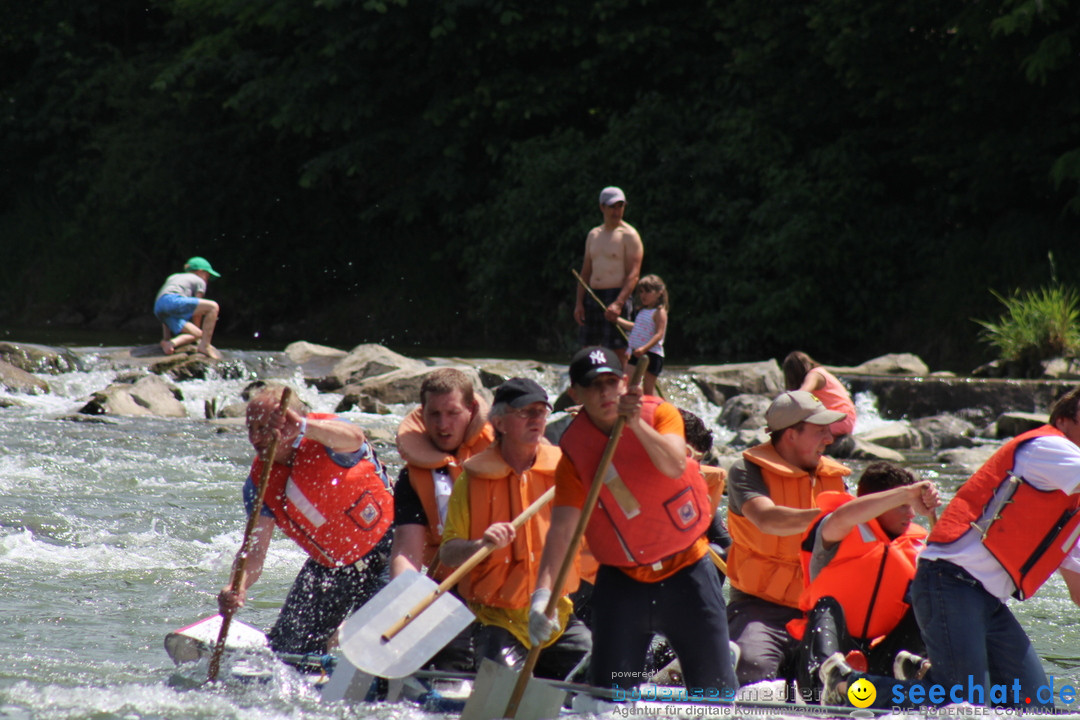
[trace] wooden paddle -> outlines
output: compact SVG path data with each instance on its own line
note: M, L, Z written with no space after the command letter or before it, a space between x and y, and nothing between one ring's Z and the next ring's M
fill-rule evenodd
M571 268L571 270L579 282L586 291L601 308L604 312L608 307L603 302L575 269ZM624 329L616 322L613 322L616 328L622 335L624 339L628 341L628 336Z
M616 419L598 466L562 563L553 585L545 613L550 618L554 618L563 587L568 577L584 533L598 500L604 477L615 453L627 419L623 414ZM537 643L530 650L512 693L506 709L502 717L514 719L538 659L542 644ZM648 356L644 356L639 359L630 383L632 387L638 386L649 364Z
M383 642L389 642L421 613L433 604L439 597L452 588L496 549L494 544L485 542L430 594L410 610L399 620L382 633L380 637ZM516 530L554 498L555 488L551 487L518 515L511 523Z
M234 565L230 585L234 590L242 587L245 576L246 559L252 549L254 529L261 512L267 487L280 439L280 434L275 431L263 460L263 465L257 487L255 500L247 521L240 552ZM235 610L231 610L224 613L217 641L210 659L207 682L215 682L219 671L221 656L224 651L230 623ZM283 412L287 409L292 389L284 387L279 408Z
M474 616L449 590L493 552L495 546L485 543L439 585L425 575L412 571L403 572L348 618L340 629L340 649L353 666L369 675L390 678L404 677L413 673L473 621ZM511 522L518 529L554 497L554 488L550 488Z

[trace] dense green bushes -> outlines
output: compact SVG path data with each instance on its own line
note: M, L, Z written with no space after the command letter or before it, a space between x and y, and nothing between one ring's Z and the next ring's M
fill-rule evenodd
M756 359L800 348L830 363L856 362L887 351L918 351L934 366L966 370L986 357L970 319L995 312L987 287L1035 288L1048 250L1068 269L1080 264L1073 211L1080 206L1080 60L1075 55L1080 7L1061 0L994 0L982 3L697 1L617 0L529 3L510 0L156 0L7 2L0 34L0 158L0 232L7 260L0 268L0 323L68 317L98 327L149 325L149 302L161 279L191 253L207 255L226 276L211 291L224 304L223 331L283 340L443 345L478 351L564 354L572 341L571 300L585 232L599 221L595 195L604 184L621 184L630 198L627 218L645 238L645 270L665 277L676 301L668 346L672 359Z

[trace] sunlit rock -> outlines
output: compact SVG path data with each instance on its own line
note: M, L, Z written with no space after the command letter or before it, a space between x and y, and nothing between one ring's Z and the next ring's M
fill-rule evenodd
M11 392L27 394L44 394L50 392L49 384L28 372L5 361L0 360L0 385Z

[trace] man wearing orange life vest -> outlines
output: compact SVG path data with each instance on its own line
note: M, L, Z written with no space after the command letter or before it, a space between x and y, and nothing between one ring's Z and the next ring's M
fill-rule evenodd
M933 683L947 689L945 696L925 703L930 705L964 701L979 705L1048 709L1053 707L1054 688L1048 697L1040 688L1050 686L1036 651L1006 603L1010 596L1026 600L1057 570L1062 576L1074 602L1080 605L1080 511L1080 387L1060 398L1051 410L1048 424L1010 439L960 487L927 539L909 594L932 667ZM826 680L826 691L842 697L860 675L841 662ZM947 691L956 685L964 689L961 698ZM889 706L894 693L878 694ZM909 701L910 681L901 685Z
M865 469L858 483L857 499L845 493L823 492L816 500L823 513L804 534L800 551L805 585L799 600L799 608L810 615L787 624L793 636L802 640L798 674L800 692L809 700L814 690L821 688L819 671L823 663L835 653L858 651L872 674L892 674L897 653L926 653L913 612L905 599L927 531L911 521L915 513L926 515L940 503L937 490L929 481L918 482L911 472L886 462L874 462Z
M395 514L390 566L390 579L407 570L422 572L426 569L437 580L445 579L451 571L439 563L438 556L451 493L455 479L461 474L464 461L487 448L494 436L492 428L486 420L487 406L483 398L475 394L472 382L466 374L454 368L439 368L425 376L420 389L420 406L408 414L400 425L397 434L397 448L405 464L394 487ZM426 667L465 672L474 670L471 625L430 660Z
M664 634L679 658L687 687L707 688L720 697L734 697L735 685L720 578L707 555L708 544L704 534L712 518L706 486L694 460L687 457L682 419L675 407L627 385L617 353L594 345L577 352L570 364L571 396L583 406L560 440L563 455L556 470L556 497L530 614L530 637L534 642L547 640L560 626L544 614L556 574L565 556L610 433L620 415L627 419L596 507L585 529L589 547L599 564L593 596L593 651L590 671L591 683L603 687L633 687L645 680L645 658L653 633Z
M533 380L514 377L497 387L489 417L497 438L485 451L466 460L451 497L440 555L443 564L456 568L489 542L497 549L460 582L459 591L480 622L474 634L477 661L487 658L517 669L524 662L529 647L528 618L531 594L535 588L536 573L551 515L550 506L544 507L517 531L510 522L554 485L555 468L563 453L543 437L550 406L546 392ZM539 654L535 672L540 677L564 679L591 649L591 636L584 624L573 616L573 606L566 594L577 586L576 577L566 586L559 608L563 631L550 641Z
M729 470L728 487L729 500L728 521L733 542L728 555L728 575L731 586L728 618L732 639L741 648L737 674L741 685L793 674L798 644L785 627L788 622L802 616L797 604L804 583L799 554L800 536L820 512L814 501L822 491L845 491L844 478L851 470L822 454L833 439L829 426L843 418L843 413L828 410L809 391L782 392L765 411L771 441L746 450Z
M283 388L265 387L256 392L249 402L246 411L249 440L258 453L244 487L244 497L250 515L257 495L254 479L261 477L263 458L276 434L279 440L262 507L253 531L254 545L246 561L243 588L224 587L217 599L222 612L234 612L245 603L247 591L259 578L275 525L291 538L310 556L295 580L269 636L270 646L278 653L325 653L340 622L383 588L391 541L388 532L393 519L393 502L385 469L359 427L325 414L305 414L294 392L288 408L279 408Z
M405 464L394 487L395 517L390 573L392 579L408 568L419 572L436 564L451 491L465 460L485 449L494 437L490 424L485 421L487 408L482 398L475 395L472 383L467 375L453 368L439 368L425 377L420 389L420 405L401 422L397 437L398 450ZM444 579L450 572L436 567L434 574L436 579Z

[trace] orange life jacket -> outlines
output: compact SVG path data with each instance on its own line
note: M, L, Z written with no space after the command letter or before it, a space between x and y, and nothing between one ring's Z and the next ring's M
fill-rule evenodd
M1075 544L1080 531L1080 494L1068 495L1059 490L1046 491L1037 489L1022 478L1012 475L1016 452L1020 445L1035 438L1051 436L1064 437L1063 433L1048 424L1013 438L996 451L959 489L930 534L927 542L945 544L956 541L969 530L974 529L982 535L982 543L1006 571L1016 588L1014 595L1022 600L1032 596L1057 568ZM1000 487L999 502L994 503L994 497Z
M557 447L545 443L538 446L534 465L523 475L518 475L506 463L495 444L464 462L469 495L470 540L480 539L491 524L511 521L554 484L555 469L562 454ZM551 510L549 505L540 510L518 530L514 541L506 547L496 549L461 581L459 589L465 599L489 606L512 609L528 607L535 584L544 542L550 525ZM576 590L578 583L576 575L571 575L564 587L564 594Z
M896 628L910 606L902 600L915 573L917 557L923 546L928 531L913 523L898 538L890 539L875 518L852 529L840 542L835 555L811 582L807 583L812 553L805 549L825 516L855 498L846 493L824 492L816 498L823 515L803 534L803 546L800 551L804 588L799 598L799 608L808 613L822 597L833 596L843 608L849 634L856 639L872 639L886 635ZM797 639L802 639L806 622L803 617L788 623L788 630Z
M264 501L273 513L278 527L306 551L315 560L326 567L340 567L360 561L383 537L393 522L393 497L371 460L362 460L351 468L343 468L332 460L323 444L304 438L298 448L291 466L275 463L271 470ZM252 464L252 477L261 477L262 459L257 457ZM311 414L311 418L327 418L331 415Z
M640 512L628 518L606 485L601 489L598 504L586 529L588 545L599 564L621 567L648 566L687 549L704 534L712 519L707 488L696 461L687 458L685 470L679 478L669 478L656 470L643 445L631 431L622 434L611 465L640 504ZM591 483L609 437L597 427L584 411L569 424L559 443L588 488ZM644 396L641 419L651 425L657 406L662 402L659 398Z
M795 608L803 588L803 575L800 560L800 535L779 536L762 532L749 519L735 513L728 513L728 523L733 542L728 555L728 575L734 588L771 602ZM770 498L776 505L801 509L813 508L816 496L825 491L845 491L844 479L851 471L831 458L822 456L813 476L783 459L769 442L744 451L743 459L760 467Z
M494 438L494 431L486 421L487 407L482 398L476 397L477 407L466 433L464 441L455 454L446 453L435 446L427 434L423 419L421 407L416 408L405 417L398 429L397 442L399 453L406 464L409 480L420 500L428 521L423 558L424 565L431 569L436 562L439 548L442 541L443 526L438 508L433 471L444 470L454 481L461 474L463 461L487 448ZM444 579L453 571L439 565L433 576L438 580Z

